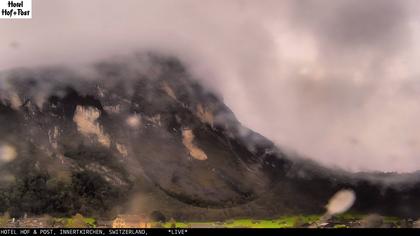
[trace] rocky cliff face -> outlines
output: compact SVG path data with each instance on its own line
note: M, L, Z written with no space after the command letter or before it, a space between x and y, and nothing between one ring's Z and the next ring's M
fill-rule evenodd
M334 192L342 188L353 188L357 196L355 210L394 214L418 214L419 207L416 200L420 193L420 186L414 181L403 181L388 186L379 181L367 181L374 175L354 176L344 172L330 170L299 158L293 158L283 153L264 137L242 126L219 98L192 79L185 67L175 58L142 55L115 61L98 63L88 73L62 68L46 68L34 70L21 69L2 73L0 85L0 181L0 209L19 216L23 213L69 215L79 212L89 215L114 215L121 212L136 211L149 212L158 210L177 218L224 218L237 216L272 216L281 214L318 213L323 211L323 207ZM419 179L410 175L408 179Z

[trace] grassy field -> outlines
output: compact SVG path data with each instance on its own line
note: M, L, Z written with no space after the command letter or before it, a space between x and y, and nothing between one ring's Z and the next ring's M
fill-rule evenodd
M77 214L76 216L65 218L54 218L53 221L54 224L62 225L62 226L70 228L87 227L96 227L96 218L84 217L81 215Z
M177 228L248 228L282 228L305 227L319 222L321 215L301 215L297 216L286 216L275 219L262 219L258 220L254 219L236 219L219 222L180 222L172 221L159 225L160 227L171 228L175 226ZM329 220L330 227L337 228L348 228L350 222L360 222L367 216L365 215L354 213L344 213L346 214L337 215ZM394 227L400 227L403 220L397 217L383 216L383 224L391 225Z
M268 219L270 220L263 219L259 220L249 219L237 219L220 222L168 222L162 225L162 226L166 228L171 228L174 224L176 228L197 227L206 227L241 228L287 228L298 227L304 224L311 224L319 220L320 216L318 215L309 215L305 216L287 216L281 217L277 219Z

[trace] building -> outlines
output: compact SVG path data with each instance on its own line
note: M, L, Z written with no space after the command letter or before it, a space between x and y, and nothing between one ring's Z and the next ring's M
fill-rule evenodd
M144 216L140 215L118 215L116 219L113 220L112 224L112 228L150 228L151 224L148 218Z
M52 227L50 220L50 218L46 217L24 217L26 218L16 219L13 218L9 224L8 227L17 228L47 228Z

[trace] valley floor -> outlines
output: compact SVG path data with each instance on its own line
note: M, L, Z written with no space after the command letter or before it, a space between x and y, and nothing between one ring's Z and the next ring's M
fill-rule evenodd
M401 219L397 217L387 217L376 215L343 214L322 222L320 215L294 216L289 216L281 217L277 219L269 220L239 219L222 222L168 222L162 225L160 225L166 228L173 228L174 226L178 228L357 228L361 227L390 228L411 228L420 226L420 224L411 219Z
M327 220L322 220L322 215L313 215L285 216L274 219L235 219L217 222L206 221L198 222L186 222L176 221L172 219L164 223L160 222L147 221L137 222L131 219L127 219L127 224L122 227L127 228L145 228L143 227L152 228L358 228L363 227L386 228L405 228L420 227L420 222L413 219L403 219L396 217L373 215L364 215L347 213L330 218ZM70 218L56 218L48 216L16 219L5 216L0 217L0 227L5 228L47 228L52 227L75 228L109 228L116 227L115 220L106 220L83 217L82 215L78 214Z

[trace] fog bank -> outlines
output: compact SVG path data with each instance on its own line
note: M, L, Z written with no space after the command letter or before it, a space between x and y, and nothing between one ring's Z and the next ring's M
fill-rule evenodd
M420 5L417 1L373 0L337 0L331 1L311 0L257 1L237 0L225 1L219 0L206 2L190 0L170 1L123 0L117 2L108 0L72 1L33 0L33 20L0 20L0 71L18 67L28 67L52 65L66 65L77 66L118 55L130 54L136 51L155 51L178 56L198 79L221 95L243 124L271 139L281 147L285 147L326 164L356 171L374 170L408 172L420 169L420 129L418 123L420 119L420 68L417 64L420 58Z

